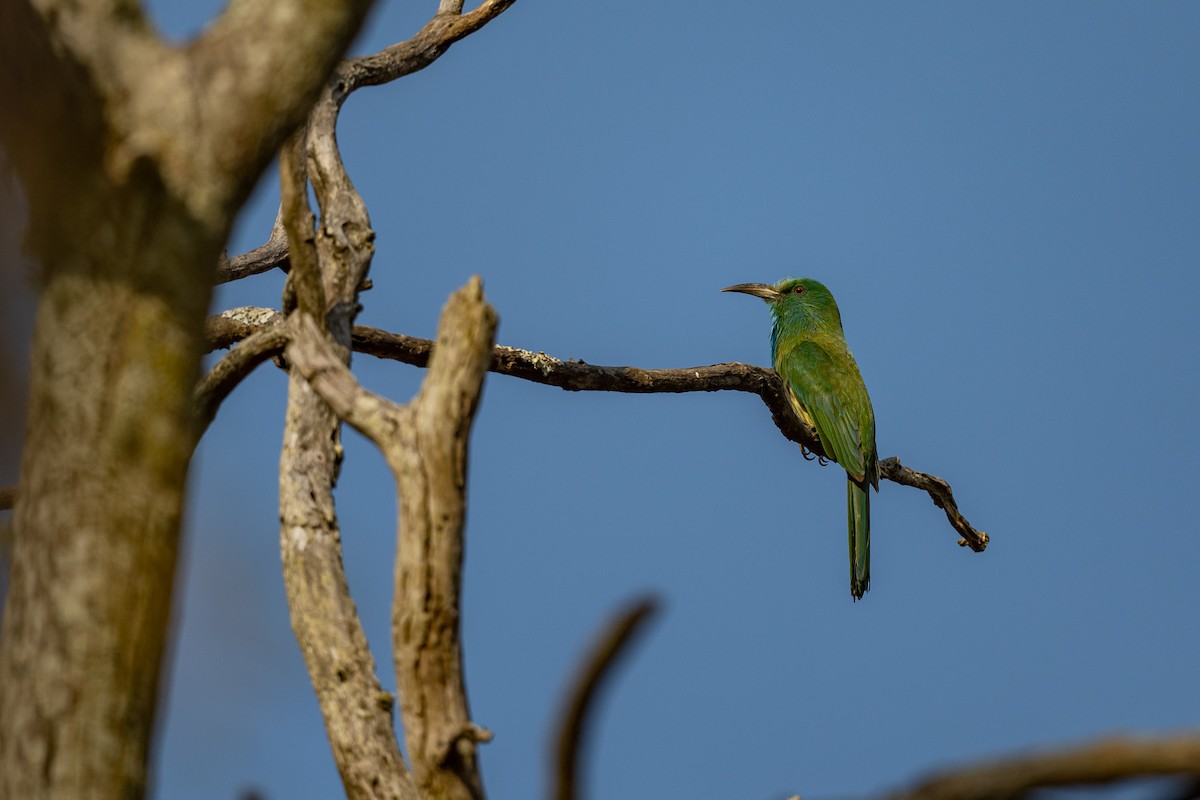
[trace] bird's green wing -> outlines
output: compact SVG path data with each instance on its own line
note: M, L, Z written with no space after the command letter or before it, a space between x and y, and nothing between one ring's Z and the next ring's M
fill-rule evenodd
M814 341L806 340L780 350L776 358L776 369L811 420L825 448L855 480L862 481L866 476L868 458L864 441L865 407L869 416L869 401L856 365Z

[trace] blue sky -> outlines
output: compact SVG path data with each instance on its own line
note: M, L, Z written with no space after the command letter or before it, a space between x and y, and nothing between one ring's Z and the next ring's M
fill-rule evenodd
M1179 699L1200 659L1196 478L1200 476L1196 313L1200 308L1200 5L1180 2L940 3L579 3L522 0L423 73L352 97L338 132L348 166L369 207L379 239L362 323L429 337L447 295L477 272L500 315L500 343L598 363L669 367L769 359L767 308L750 298L717 293L731 283L811 275L833 290L876 409L879 453L951 480L965 515L994 538L985 555L966 552L926 495L886 482L873 502L873 590L857 605L848 597L842 472L804 461L753 395L576 395L491 375L473 438L464 617L468 679L475 718L497 735L480 756L492 797L531 797L543 792L550 726L568 678L601 621L632 596L654 591L665 608L622 668L597 715L588 779L595 798L840 796L892 788L939 766L1114 732L1163 732L1196 726L1196 710ZM155 770L160 798L224 798L255 786L271 798L336 796L341 789L286 614L277 549L277 470L286 379L262 367L223 407L195 462L172 674ZM386 685L392 687L388 633L395 508L390 475L371 447L351 432L338 499L351 584ZM356 48L366 53L414 32L435 5L382 3ZM240 220L230 251L242 252L267 237L278 191L269 175ZM357 357L355 367L365 384L403 402L420 382L419 369ZM278 304L282 276L264 275L221 289L215 307ZM176 36L193 33L217 5L155 3L162 27Z

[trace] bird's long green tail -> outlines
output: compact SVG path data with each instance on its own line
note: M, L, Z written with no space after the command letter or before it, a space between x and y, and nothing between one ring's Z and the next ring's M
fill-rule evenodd
M870 574L870 522L868 485L864 480L861 484L849 478L847 482L848 500L848 529L851 593L856 600L861 598L869 588Z

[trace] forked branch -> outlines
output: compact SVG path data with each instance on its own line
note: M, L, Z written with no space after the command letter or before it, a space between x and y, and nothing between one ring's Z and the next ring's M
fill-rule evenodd
M420 391L411 403L404 407L362 388L307 314L293 314L293 340L287 351L288 359L337 415L377 444L396 478L400 510L392 629L395 666L407 747L416 781L428 796L456 800L477 800L484 796L476 755L477 744L490 739L490 733L471 722L464 679L459 625L468 439L491 353L497 315L483 298L481 282L476 278L450 298L439 326L439 355L432 359Z

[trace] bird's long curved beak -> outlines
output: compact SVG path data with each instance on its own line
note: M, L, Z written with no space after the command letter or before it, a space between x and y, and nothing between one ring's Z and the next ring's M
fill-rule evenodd
M779 298L779 294L773 286L767 284L757 283L744 283L727 287L721 290L721 292L735 292L749 294L760 298L768 302L773 302Z

